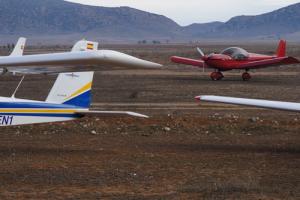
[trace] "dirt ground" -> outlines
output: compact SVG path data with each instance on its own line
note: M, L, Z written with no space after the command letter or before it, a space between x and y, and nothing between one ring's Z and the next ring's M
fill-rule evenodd
M253 108L196 102L193 96L207 94L292 101L300 102L300 66L293 66L265 69L252 72L253 78L249 83L241 81L241 72L226 72L224 81L212 82L209 78L209 71L176 65L169 63L168 58L171 54L196 57L193 45L169 45L167 46L111 46L107 47L167 65L162 69L136 69L104 68L96 73L93 89L93 109L116 110L128 110L150 115L151 119L138 119L127 117L85 118L71 122L4 128L0 128L0 199L152 199L300 199L300 114L296 113L266 110ZM42 100L46 97L56 76L27 76L16 97ZM0 96L10 96L21 77L2 76L0 80ZM272 45L252 46L245 48L268 54L276 46ZM221 50L225 45L204 45L205 52ZM300 56L300 46L291 45L288 52L294 56Z

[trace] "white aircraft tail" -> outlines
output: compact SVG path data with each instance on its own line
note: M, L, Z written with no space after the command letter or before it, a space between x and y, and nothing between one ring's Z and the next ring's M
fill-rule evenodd
M78 41L74 46L73 45L72 52L81 51L89 51L98 50L98 47L99 43L97 42L88 41L84 40L82 40Z
M91 103L91 90L94 72L76 72L72 73L61 73L59 74L57 79L46 100L47 103L51 103L64 104L71 105L84 108L89 108Z
M18 40L17 44L16 44L14 49L10 55L11 56L23 56L25 46L26 42L27 39L22 37Z

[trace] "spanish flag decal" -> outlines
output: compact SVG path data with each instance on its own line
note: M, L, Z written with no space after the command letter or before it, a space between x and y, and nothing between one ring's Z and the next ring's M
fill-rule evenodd
M88 43L87 45L87 49L90 50L94 50L94 44L92 43Z

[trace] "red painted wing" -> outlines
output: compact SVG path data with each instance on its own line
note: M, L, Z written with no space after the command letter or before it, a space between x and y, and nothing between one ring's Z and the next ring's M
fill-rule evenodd
M186 58L174 56L172 56L171 59L172 62L181 64L190 65L194 66L201 67L201 68L206 66L203 60L199 60Z
M279 58L274 58L265 60L249 62L250 63L241 64L241 65L237 67L241 69L250 68L261 68L274 66L283 65L295 64L300 63L300 61L298 59L291 57L277 57Z

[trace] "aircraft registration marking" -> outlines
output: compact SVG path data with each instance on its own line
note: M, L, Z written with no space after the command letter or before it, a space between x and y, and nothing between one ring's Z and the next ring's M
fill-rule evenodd
M1 116L0 114L0 125L12 125L14 117L15 116Z

